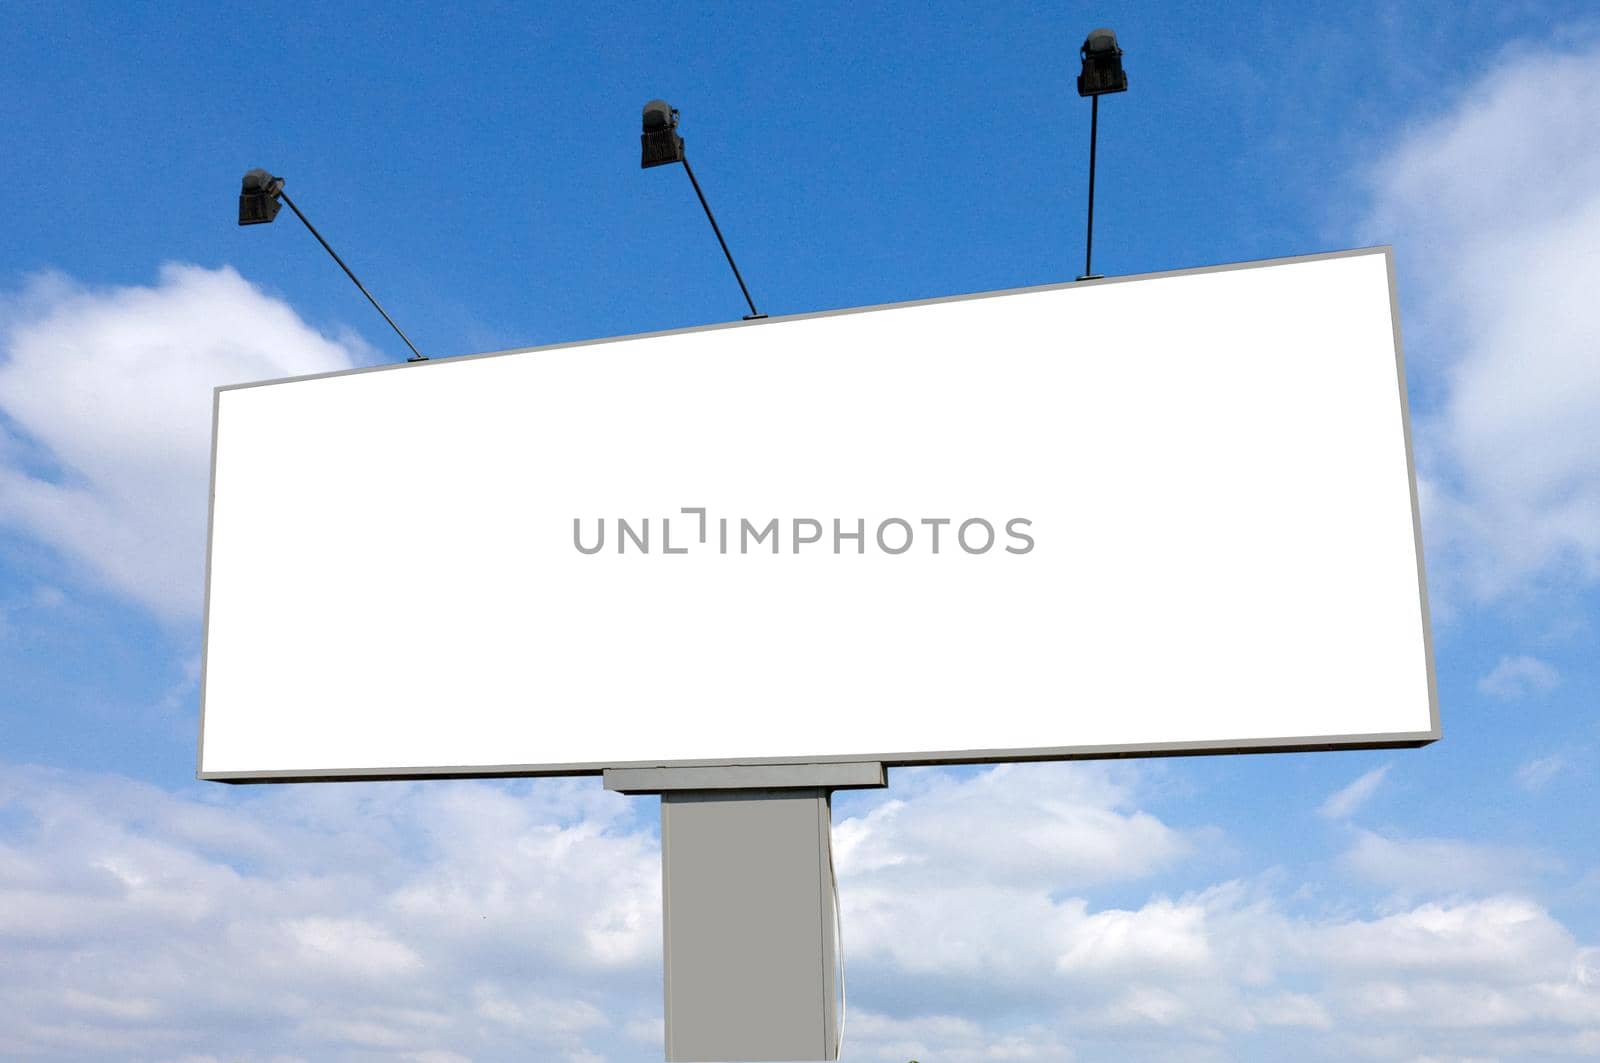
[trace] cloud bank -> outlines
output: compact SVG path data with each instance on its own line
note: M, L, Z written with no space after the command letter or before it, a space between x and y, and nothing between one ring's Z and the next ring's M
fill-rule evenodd
M654 801L607 794L595 780L323 785L247 791L197 786L179 794L116 778L8 768L0 801L0 1057L58 1061L343 1061L660 1060L660 866ZM1305 910L1281 876L1225 881L1175 895L1149 886L1193 858L1197 841L1142 810L1138 770L1055 764L973 772L898 771L893 792L838 820L845 941L852 993L846 1055L853 1060L1277 1059L1578 1058L1600 1046L1600 949L1583 946L1548 909L1492 880L1428 888L1401 904ZM1416 867L1438 857L1438 843L1381 842L1384 863ZM1113 885L1132 905L1091 900L1094 891Z

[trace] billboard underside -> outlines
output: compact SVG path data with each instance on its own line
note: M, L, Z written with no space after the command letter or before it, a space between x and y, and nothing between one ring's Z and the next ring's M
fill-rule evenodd
M614 766L871 760L895 764L1218 750L1421 744L1439 735L1389 253L1375 250L765 321L217 389L199 773L224 780L594 772Z

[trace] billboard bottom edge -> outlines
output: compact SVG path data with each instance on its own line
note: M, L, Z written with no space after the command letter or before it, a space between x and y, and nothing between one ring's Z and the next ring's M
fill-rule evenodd
M1439 740L1441 732L1436 728L1426 731L1346 736L1318 736L1274 739L1012 750L955 751L926 753L869 754L693 760L635 760L631 761L467 766L379 766L352 769L310 768L275 770L198 771L198 780L239 784L440 779L599 776L608 768L743 766L880 761L885 767L906 767L1168 757L1411 748L1418 748Z

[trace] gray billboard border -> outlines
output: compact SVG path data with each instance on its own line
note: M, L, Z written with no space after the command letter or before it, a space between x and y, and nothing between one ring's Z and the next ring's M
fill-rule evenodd
M707 767L874 762L896 767L1210 755L1417 748L1438 740L1442 735L1415 463L1392 245L1367 247L956 295L698 326L319 373L214 387L201 660L196 779L244 784L271 783L578 776L599 775L609 768ZM765 327L783 322L1106 285L1367 256L1381 253L1385 261L1412 518L1430 717L1428 731L1054 747L716 759L580 762L462 766L425 766L223 772L205 772L203 766L216 465L221 394L225 391L379 372L423 369L468 361L734 328Z

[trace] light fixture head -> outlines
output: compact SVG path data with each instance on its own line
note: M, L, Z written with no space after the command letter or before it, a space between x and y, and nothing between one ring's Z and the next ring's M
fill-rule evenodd
M1115 33L1107 27L1091 31L1081 48L1082 70L1077 80L1077 89L1080 96L1087 97L1127 91L1128 81L1122 66L1122 51L1118 45Z
M269 223L274 219L281 207L278 197L284 185L283 179L274 176L263 169L257 168L249 171L243 176L239 204L238 222L240 226Z
M641 169L684 161L684 142L677 132L678 112L663 100L655 99L646 104L643 111L641 142Z

